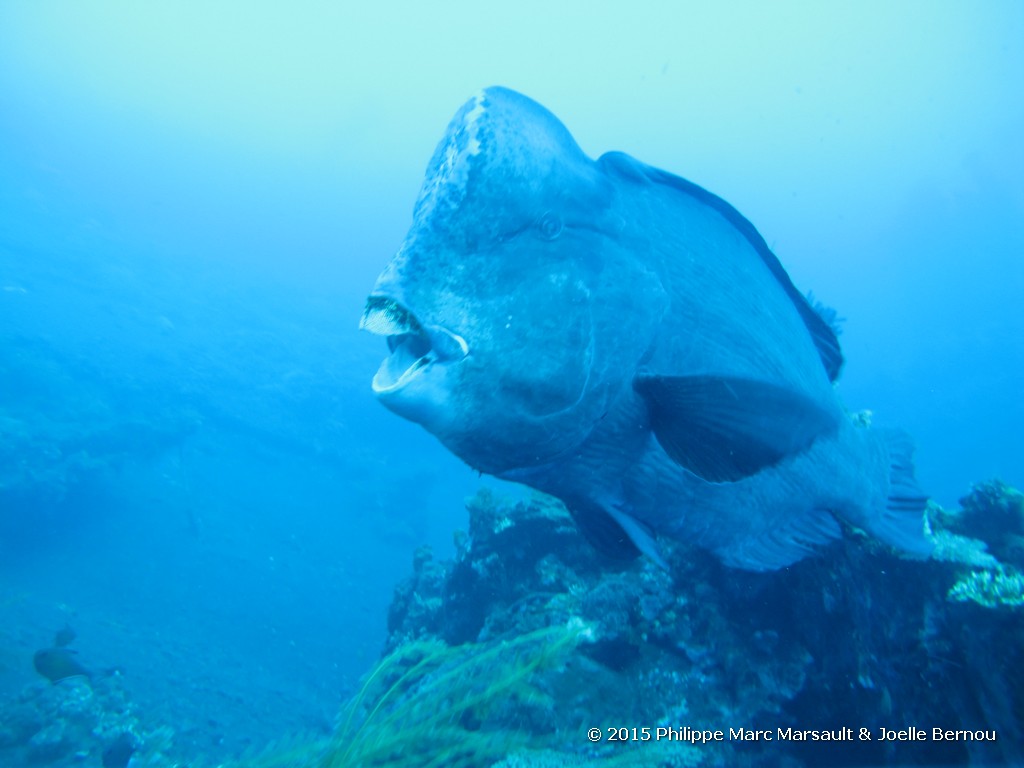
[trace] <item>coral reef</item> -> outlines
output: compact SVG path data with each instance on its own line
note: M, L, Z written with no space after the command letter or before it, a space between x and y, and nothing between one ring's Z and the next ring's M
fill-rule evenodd
M929 524L937 555L929 561L906 559L856 530L818 557L775 573L746 573L725 568L712 557L680 543L660 542L668 570L646 559L610 560L588 546L559 502L539 494L514 504L484 490L468 501L469 531L457 534L455 558L439 561L426 547L415 551L412 575L396 587L384 655L340 714L333 736L301 735L242 757L235 765L250 768L543 768L737 766L741 768L907 764L1018 764L1024 761L1024 578L1015 539L1020 493L998 483L978 485L955 512L931 506ZM31 686L0 710L0 760L54 766L96 763L104 745L129 732L140 746L132 766L167 767L170 731L142 729L115 676L86 684L81 678ZM909 724L998 735L994 740L877 738L882 729L903 729ZM777 738L786 729L851 734L838 741ZM873 738L856 737L865 728Z
M972 602L988 609L1024 607L1024 574L1020 570L1024 565L1024 495L997 480L976 484L969 495L960 500L961 508L951 513L937 507L930 509L929 522L934 531L933 538L937 544L935 558L964 566L971 566L975 570L959 572L959 580L947 591L948 600L959 602ZM968 533L979 538L967 537Z
M974 536L987 544L989 552L1001 562L1024 565L1024 494L997 480L974 484L970 494L960 500L960 509L950 512L941 510L933 518L940 528L955 534Z
M131 765L135 768L170 768L178 763L167 755L173 743L173 730L166 726L148 727L142 723L128 697L119 674L113 673L88 679L83 676L70 677L55 684L39 682L26 687L17 697L0 703L0 762L4 765L66 766L101 765L103 752L125 734L129 735L136 750Z
M736 740L700 745L697 756L662 743L631 745L654 766L701 759L705 765L776 765L1009 762L1023 760L1024 678L1019 670L1024 642L1017 540L1021 494L999 483L984 483L962 501L962 509L949 513L933 504L929 516L937 557L925 562L906 559L854 531L822 556L770 575L727 570L699 551L672 542L659 542L670 568L666 572L648 560L608 561L583 542L562 505L542 495L512 505L485 491L468 501L469 533L457 535L454 561L436 561L426 549L416 552L413 577L397 587L389 618L389 650L433 639L455 645L511 637L578 616L594 629L591 641L574 649L563 670L545 681L555 705L550 723L564 736L555 753L516 753L499 766L607 764L609 743L587 744L587 727L689 726L694 729L785 728L892 728L908 722L937 723L965 729L996 729L997 742L816 742L784 744Z
M971 601L988 608L1011 607L1024 607L1024 575L1016 571L1000 569L994 570L974 571L957 582L948 593L949 599L962 602Z

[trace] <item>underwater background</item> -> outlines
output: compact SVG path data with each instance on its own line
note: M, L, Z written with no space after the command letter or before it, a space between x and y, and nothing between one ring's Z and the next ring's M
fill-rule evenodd
M41 696L53 696L32 662L64 626L74 627L76 658L98 678L112 678L152 748L133 757L133 765L214 764L298 732L330 733L340 707L404 626L391 600L428 544L437 559L463 556L456 532L469 526L465 500L483 486L519 499L523 493L472 472L424 431L379 407L368 385L384 353L382 341L356 329L367 293L406 233L424 169L454 110L483 86L503 84L536 99L562 120L589 156L616 149L693 181L728 200L758 228L796 283L843 316L841 396L852 410L871 409L876 424L904 427L916 438L917 479L939 505L952 510L977 482L1001 479L1007 500L1024 481L1024 6L1014 2L789 3L296 3L71 3L11 1L0 4L0 700L0 760L102 765L99 753L126 725L112 721L75 738L53 732ZM1021 609L1006 601L1007 621L1019 631ZM904 727L897 707L886 723Z

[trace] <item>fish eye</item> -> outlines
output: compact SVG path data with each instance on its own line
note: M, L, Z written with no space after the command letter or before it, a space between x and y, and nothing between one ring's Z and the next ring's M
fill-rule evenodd
M541 215L537 221L536 227L540 236L548 240L554 240L560 235L563 229L563 225L562 221L558 215L549 211Z

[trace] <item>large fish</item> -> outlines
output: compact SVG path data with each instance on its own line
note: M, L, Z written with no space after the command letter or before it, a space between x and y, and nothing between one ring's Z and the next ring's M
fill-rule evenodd
M843 360L827 311L818 312L795 287L756 229L728 203L694 184L613 151L593 161L582 152L566 128L542 106L511 90L495 87L484 90L458 111L430 162L409 233L370 293L360 327L386 337L390 352L373 379L373 391L386 408L425 427L456 455L478 470L528 485L562 499L590 539L607 552L658 557L657 536L676 537L712 550L728 565L753 570L775 569L794 562L841 536L840 520L920 557L930 550L922 529L926 499L914 481L909 440L901 433L875 430L845 411L833 387Z

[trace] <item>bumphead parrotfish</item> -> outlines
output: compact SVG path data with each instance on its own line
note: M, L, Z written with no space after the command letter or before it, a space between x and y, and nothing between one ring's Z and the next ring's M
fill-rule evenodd
M514 91L492 86L460 108L432 157L414 212L414 225L368 297L360 327L386 337L390 352L373 379L373 391L386 408L429 429L450 451L480 471L528 485L562 499L588 537L605 551L627 555L643 551L658 560L657 536L679 538L711 550L727 565L767 571L795 562L841 536L841 520L919 557L930 551L922 525L926 498L914 481L910 441L902 432L877 430L846 412L833 386L844 360L829 315L800 294L753 225L723 200L693 183L612 151L593 161L581 151L566 128L542 106Z

